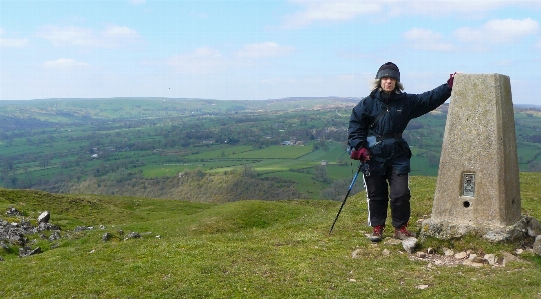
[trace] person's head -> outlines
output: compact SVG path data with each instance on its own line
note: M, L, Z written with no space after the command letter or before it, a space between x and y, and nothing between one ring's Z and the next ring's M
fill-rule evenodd
M395 90L403 90L404 88L400 81L400 72L398 68L395 64L391 62L387 62L379 68L374 81L373 89L381 88L385 92L389 93Z

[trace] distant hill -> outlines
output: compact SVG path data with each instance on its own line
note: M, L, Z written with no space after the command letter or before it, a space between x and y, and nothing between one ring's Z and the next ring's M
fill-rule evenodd
M541 105L523 104L515 104L514 107L520 109L526 109L537 110L541 111Z

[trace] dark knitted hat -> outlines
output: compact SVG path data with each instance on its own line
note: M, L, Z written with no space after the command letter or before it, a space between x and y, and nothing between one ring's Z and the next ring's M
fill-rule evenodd
M375 79L380 79L384 77L390 77L395 78L399 83L400 81L400 72L398 68L395 64L391 62L387 62L380 67L378 71Z

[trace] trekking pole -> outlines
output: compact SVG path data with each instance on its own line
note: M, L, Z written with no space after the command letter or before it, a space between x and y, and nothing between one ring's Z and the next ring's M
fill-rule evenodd
M353 178L346 195L335 218L333 223L330 229L329 234L330 235L331 234L334 227L342 210L351 191L360 172L363 165L363 164L364 163L360 162L356 173Z

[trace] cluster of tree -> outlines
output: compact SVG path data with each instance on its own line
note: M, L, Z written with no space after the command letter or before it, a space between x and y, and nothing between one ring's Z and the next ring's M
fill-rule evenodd
M535 172L541 172L541 162L535 161L533 161L528 164L528 171Z
M327 171L326 166L322 165L319 165L314 167L314 173L312 178L317 181L324 182L329 182L330 180L327 174Z
M349 188L351 181L347 180L337 180L332 182L329 186L321 192L321 197L325 199L340 201L343 200L346 193ZM354 195L362 191L363 186L362 182L357 181L352 188L350 195Z
M222 203L248 199L271 200L296 199L304 197L294 186L295 182L279 178L259 178L256 171L248 167L219 174L211 174L198 169L184 172L177 177L147 178L136 172L121 172L101 177L89 177L77 183L73 182L65 192L79 194L98 194L132 196L154 198L169 198L189 201Z
M541 134L535 134L533 135L528 137L527 140L530 142L537 143L541 143Z
M0 129L4 132L19 131L19 132L53 126L54 124L33 118L26 118L12 117L4 115L0 115L0 123L2 123L2 128Z

